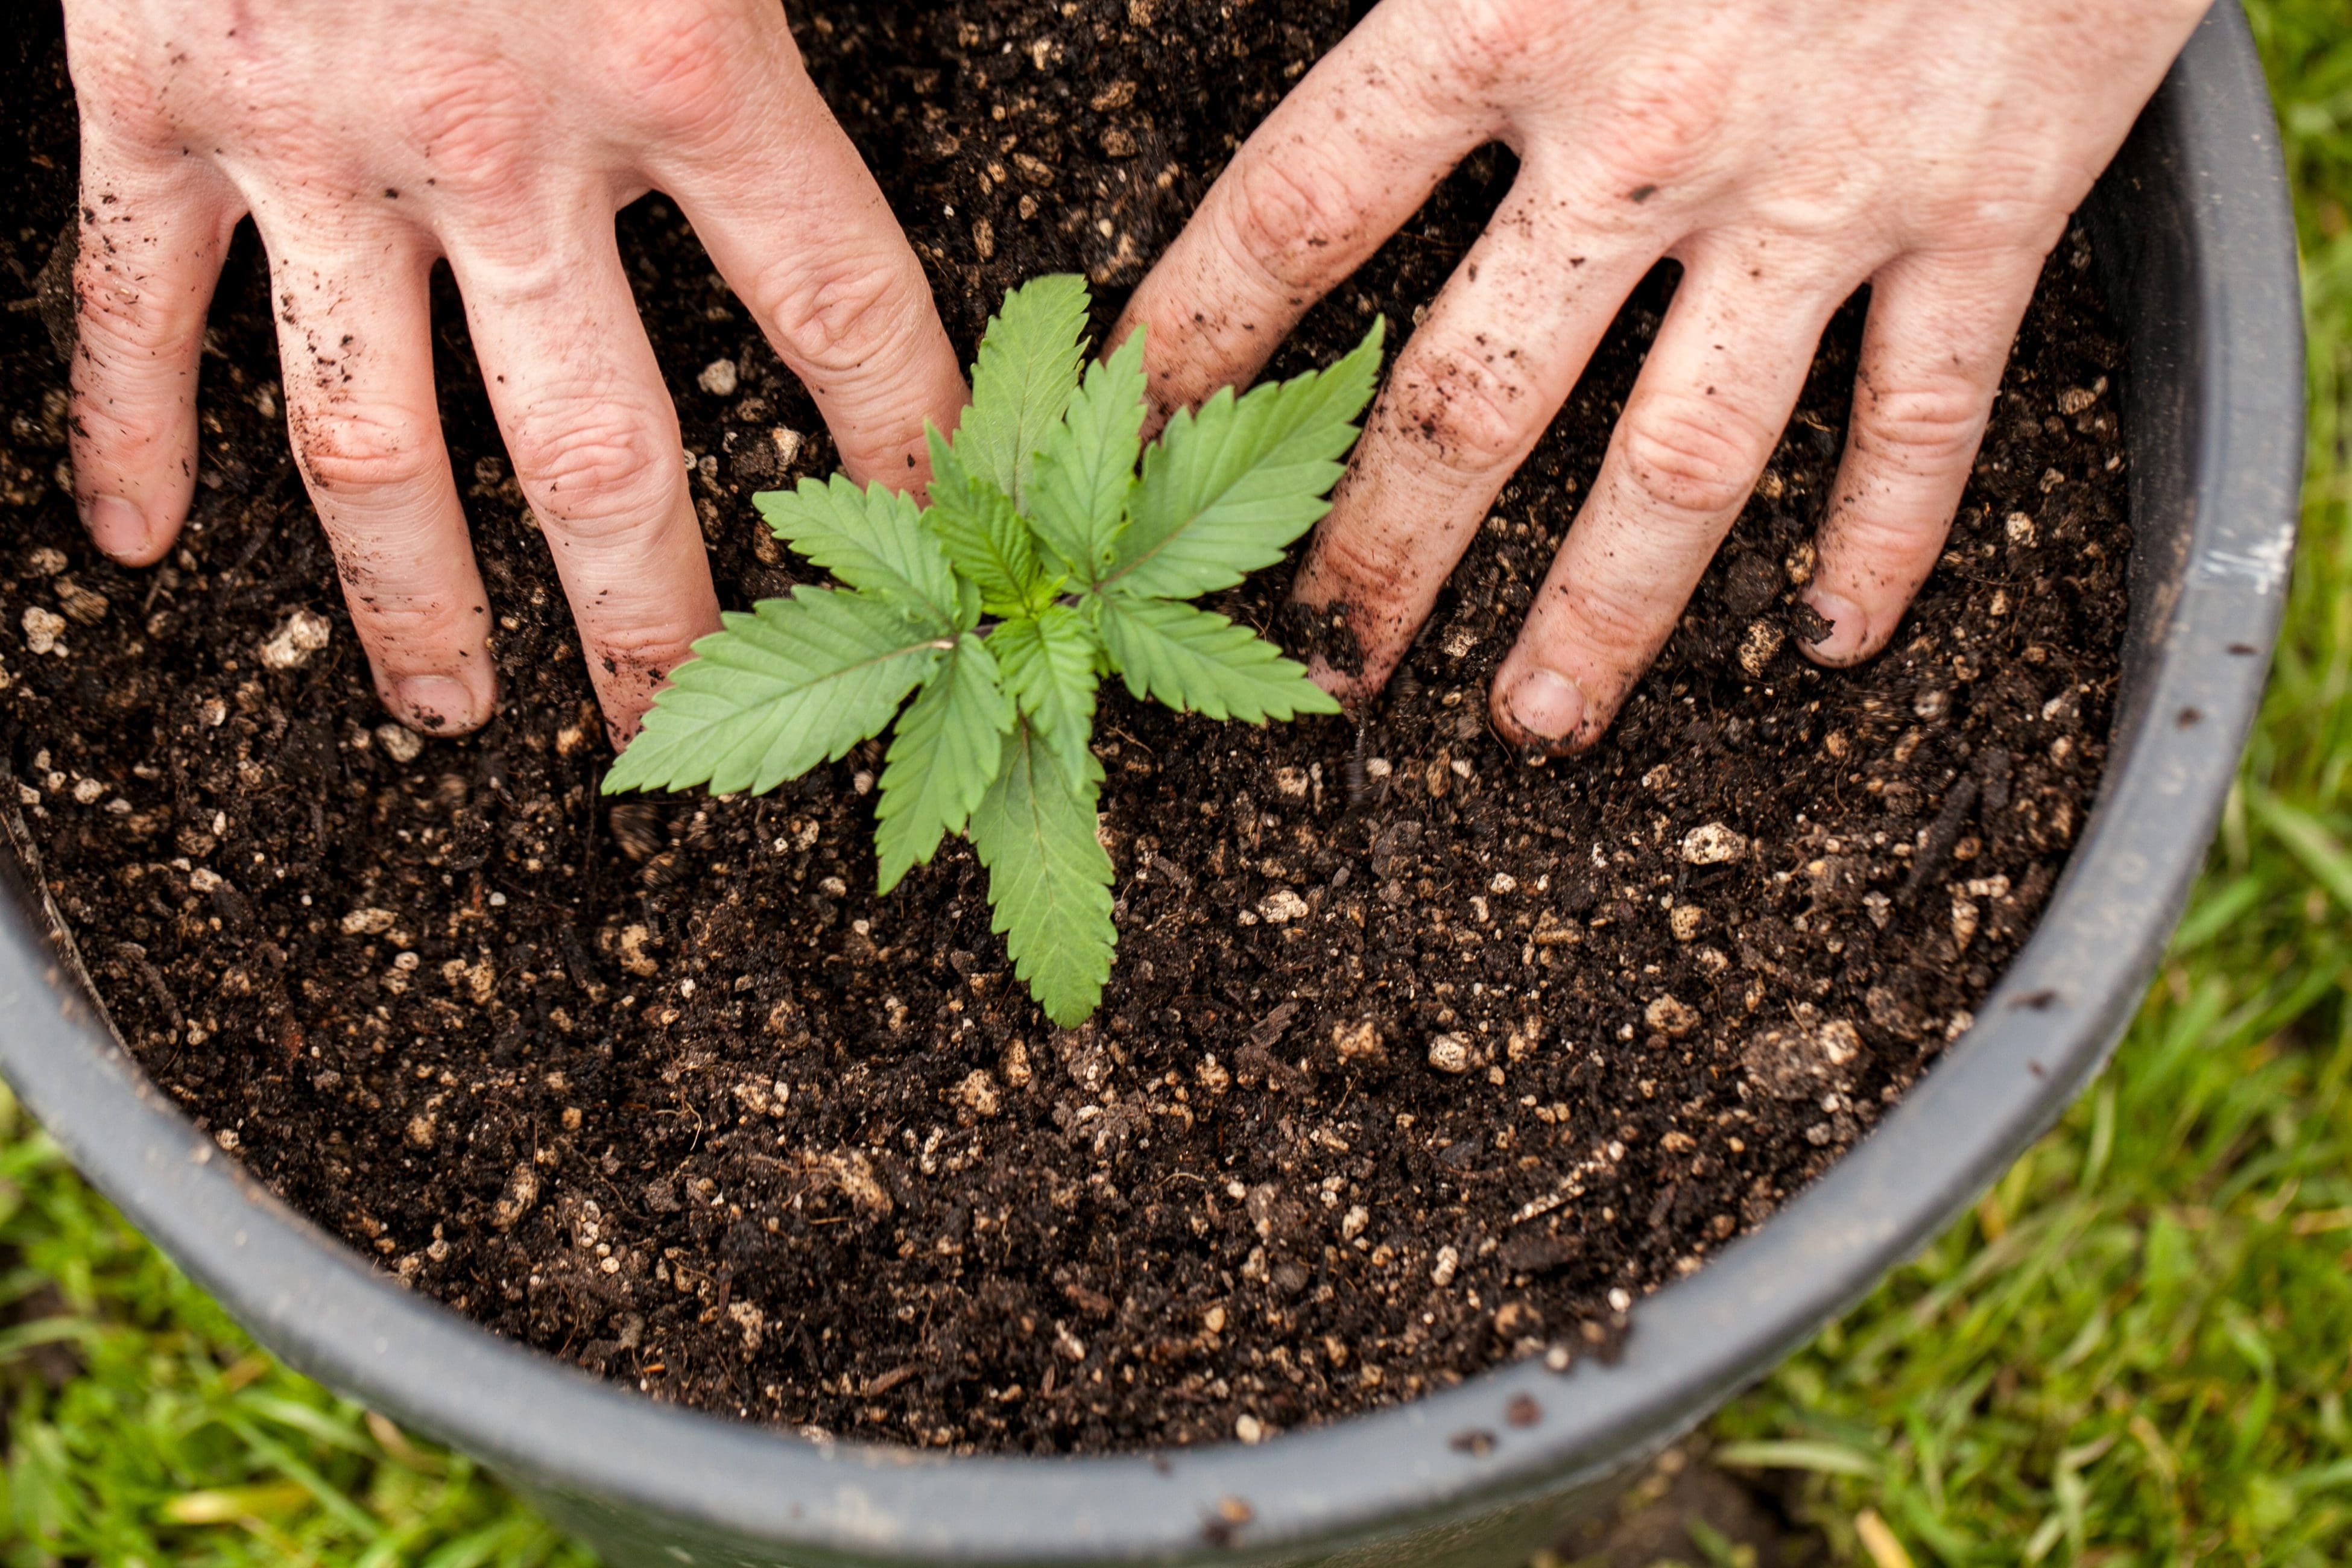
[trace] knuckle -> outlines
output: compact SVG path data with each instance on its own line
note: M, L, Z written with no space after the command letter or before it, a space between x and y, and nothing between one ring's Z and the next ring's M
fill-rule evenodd
M130 464L187 444L194 435L196 336L201 323L183 319L155 304L151 295L110 274L85 268L77 292L77 332L70 372L70 429L77 450L92 461L102 452L112 461Z
M1713 400L1675 394L1653 395L1628 410L1618 429L1618 450L1624 479L1640 501L1654 511L1711 521L1743 506L1760 462L1759 452L1769 446L1769 434L1759 442L1755 421Z
M1538 41L1538 21L1541 9L1502 0L1455 0L1442 26L1434 29L1450 77L1473 90L1516 79L1527 74L1530 52Z
M1395 531L1359 525L1325 528L1317 534L1314 546L1314 572L1319 589L1337 589L1322 595L1332 602L1345 601L1351 606L1370 608L1409 593L1421 574L1412 556L1409 536Z
M1513 465L1523 446L1531 440L1541 415L1528 405L1528 390L1452 357L1408 354L1394 371L1381 406L1380 422L1409 442L1437 469L1466 479L1485 478L1499 467Z
M624 621L597 626L592 637L595 660L609 675L635 671L657 681L688 659L695 636L666 621Z
M108 134L129 145L158 148L169 142L176 132L176 119L168 107L165 87L168 79L131 36L135 22L111 6L76 6L68 12L68 55L76 98L86 121L102 126Z
M530 170L541 162L534 152L541 110L537 99L511 65L496 59L458 58L417 79L400 109L408 137L432 158L437 185L455 197L504 196L528 184Z
M163 394L110 372L102 357L95 354L86 341L79 350L69 407L68 427L79 465L110 464L140 468L189 444L194 435L194 401L184 385Z
M660 437L667 421L631 411L618 404L586 397L549 395L531 401L508 437L518 479L534 508L547 521L604 532L662 516L671 491L682 484L680 450L676 437Z
M2040 257L2057 245L2071 214L2090 184L2076 169L2053 160L1993 155L1971 165L1969 178L1942 180L1920 195L1913 237L1917 243L1947 248L2020 248Z
M1604 107L1590 120L1592 134L1589 155L1609 197L1622 200L1627 192L1683 184L1700 168L1719 129L1729 84L1724 63L1696 51L1681 57L1643 59L1606 90Z
M1658 626L1658 605L1646 595L1629 594L1622 583L1598 581L1569 590L1569 614L1574 615L1587 643L1646 667L1662 636ZM1673 616L1667 616L1667 626L1673 626Z
M1577 574L1560 586L1553 619L1572 629L1572 640L1602 657L1591 662L1592 669L1644 668L1663 639L1660 609L1654 597L1622 577L1600 573ZM1671 629L1672 613L1664 616L1664 628ZM1588 698L1601 695L1588 689Z
M1825 276L1846 271L1857 248L1891 247L1895 222L1877 193L1855 171L1843 146L1797 149L1782 159L1780 174L1768 187L1743 193L1748 227L1757 238L1768 237L1781 247L1782 259L1777 270L1785 270L1790 240L1801 247L1798 270ZM1766 265L1760 254L1754 265Z
M462 249L453 247L464 264L459 275L461 293L481 300L483 309L523 320L581 314L577 301L593 286L593 261L578 245L548 245L543 231L524 243L530 221L526 209L519 204L509 223L468 224Z
M1854 496L1842 492L1822 526L1818 544L1822 577L1847 584L1865 604L1883 601L1906 602L1933 566L1948 535L1950 517L1940 510L1926 513L1907 505L1891 507L1884 503L1895 498Z
M657 22L634 30L619 70L627 101L664 130L690 134L714 126L744 101L734 63L746 56L757 41L747 35L751 12L743 8L724 8L698 1L664 5Z
M192 407L183 405L166 410L110 396L100 390L79 390L69 404L75 471L87 477L100 469L146 471L185 443L194 426Z
M1948 500L1884 490L1874 495L1836 494L1819 526L1815 540L1818 560L1814 581L1861 607L1865 613L1866 637L1853 656L1856 660L1874 653L1891 637L1901 616L1937 564L1948 540L1957 497Z
M402 412L344 406L327 411L297 407L290 417L294 450L306 479L317 489L330 493L413 489L431 483L443 458L417 422Z
M1239 258L1286 290L1310 288L1331 264L1326 258L1347 253L1365 220L1342 177L1328 166L1322 153L1297 145L1276 154L1246 157L1234 166L1234 200L1227 208L1228 246Z
M1972 383L1956 376L1883 387L1865 381L1858 389L1853 440L1869 456L1892 459L1912 469L1939 470L1972 460L1989 409L1984 393Z
M379 582L370 584L363 593L346 580L355 629L379 666L394 676L418 672L434 673L447 669L453 654L471 654L479 638L469 636L456 595L427 590L399 591Z
M2011 191L1995 192L1957 191L1921 203L1920 219L1915 237L1970 241L2004 240L2031 225L2039 204L2019 197Z
M129 262L111 247L97 247L85 242L79 263L75 292L78 328L94 356L126 362L128 366L152 360L168 350L193 344L200 329L199 321L176 304L173 292L152 268L145 276L132 271Z
M829 377L849 376L905 363L925 317L928 297L909 258L880 260L869 254L841 254L817 258L797 257L773 269L755 285L763 315L805 368Z

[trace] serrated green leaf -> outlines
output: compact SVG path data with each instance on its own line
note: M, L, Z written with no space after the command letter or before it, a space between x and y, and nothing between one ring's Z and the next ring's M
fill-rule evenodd
M935 429L930 432L936 463L942 465L929 491L932 504L923 517L924 525L943 547L956 572L977 586L982 605L988 613L1002 616L1021 615L1050 601L1061 579L1048 579L1039 564L1034 539L1010 500L987 480L965 473L944 447Z
M1007 689L1070 769L1081 768L1080 758L1087 755L1095 709L1099 644L1087 620L1066 605L1053 605L1034 616L1005 620L992 630L988 638Z
M1065 411L1078 383L1089 297L1084 279L1073 274L1041 277L1009 293L1000 312L989 320L972 372L973 401L964 411L953 443L955 455L974 477L986 479L1019 506L1024 503L1034 453Z
M1301 713L1339 713L1339 702L1307 679L1306 669L1251 630L1223 616L1169 600L1133 598L1120 593L1092 599L1104 645L1131 693L1216 720L1238 719L1255 723L1291 719Z
M1146 331L1139 327L1108 359L1090 365L1061 423L1050 428L1037 455L1027 494L1027 515L1039 538L1059 557L1078 582L1090 584L1108 562L1131 492L1146 406L1146 380L1142 368Z
M879 784L876 837L881 892L888 892L914 864L929 864L944 835L960 833L992 779L1003 755L1003 740L1015 720L1013 702L1001 689L998 668L984 639L967 633L951 649L897 723Z
M1328 492L1343 470L1339 461L1357 436L1354 420L1369 400L1379 369L1385 324L1378 319L1361 344L1332 367L1255 389L1238 400L1223 389L1195 414L1180 410L1144 457L1141 479L1129 501L1129 521L1115 542L1111 565L1099 580L1136 595L1181 599L1226 588L1280 559L1284 549L1328 511Z
M918 620L949 633L969 629L978 619L978 602L959 587L940 543L922 526L915 500L876 482L861 489L843 475L826 481L804 478L793 490L761 492L753 502L770 527L788 546L847 585L884 597Z
M1003 936L1016 971L1053 1023L1067 1028L1083 1022L1098 1006L1118 937L1111 917L1112 863L1097 837L1096 809L1102 770L1087 751L1075 769L1024 720L1006 739L997 776L971 817L970 837L989 875L993 931Z
M762 600L753 612L723 615L724 628L695 642L695 658L676 671L646 716L644 728L605 776L604 793L642 788L681 789L706 783L714 794L765 791L824 761L834 760L887 724L907 693L929 674L946 644L885 599L865 594L802 586L787 599Z

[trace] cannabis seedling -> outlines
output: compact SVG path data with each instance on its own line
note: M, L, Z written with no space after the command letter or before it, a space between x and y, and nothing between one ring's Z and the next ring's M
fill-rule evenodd
M698 641L602 787L766 792L896 723L876 808L880 889L887 892L952 833L968 836L989 875L988 898L1017 973L1055 1023L1074 1026L1097 1008L1113 960L1112 864L1096 833L1102 770L1088 746L1099 678L1116 671L1133 694L1214 718L1263 721L1339 710L1302 668L1244 626L1180 602L1238 584L1320 519L1379 371L1382 324L1334 366L1177 413L1137 466L1145 406L1141 331L1080 376L1088 298L1081 279L1054 275L1014 289L988 325L972 374L973 397L951 441L930 428L930 508L876 483L860 489L842 476L754 498L782 542L845 586L798 586Z

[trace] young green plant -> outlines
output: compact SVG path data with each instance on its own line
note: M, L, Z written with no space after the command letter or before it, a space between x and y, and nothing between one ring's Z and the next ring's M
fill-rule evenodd
M1096 832L1102 770L1089 746L1098 679L1118 673L1133 695L1211 717L1261 722L1339 710L1295 662L1245 627L1182 602L1233 586L1269 564L1321 517L1378 374L1383 325L1333 366L1177 413L1148 450L1139 442L1146 409L1140 331L1104 361L1085 365L1087 290L1077 277L1047 276L1013 291L989 323L972 373L973 398L951 440L930 429L929 509L877 483L861 489L841 476L754 498L779 538L844 586L796 586L698 641L604 783L604 792L707 785L713 793L765 792L897 723L880 778L875 841L885 893L952 834L967 836L988 873L992 918L1021 977L1054 1023L1075 1026L1097 1007L1115 951L1110 860Z

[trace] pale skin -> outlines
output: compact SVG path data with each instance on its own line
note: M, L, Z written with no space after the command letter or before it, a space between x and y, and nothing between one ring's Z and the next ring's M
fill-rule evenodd
M1491 716L1504 738L1539 755L1580 751L1601 736L1660 647L1768 461L1832 311L1864 283L1873 289L1851 428L1806 595L1830 628L1806 650L1824 665L1853 664L1883 648L1940 552L2039 266L2205 8L2186 0L1383 0L1249 139L1131 300L1116 337L1148 323L1148 370L1162 411L1250 379L1307 310L1361 265L1469 151L1499 141L1519 155L1520 175L1477 244L1400 353L1293 592L1308 605L1344 609L1365 655L1360 672L1317 671L1345 700L1374 693L1411 645L1455 560L1555 415L1627 292L1663 257L1684 279L1580 513L1494 685ZM450 260L519 476L554 549L609 721L622 737L716 610L667 401L618 266L611 214L648 187L668 191L820 405L853 476L920 483L923 419L951 426L965 389L912 254L764 0L68 0L70 57L86 121L81 353L75 367L77 499L101 549L133 564L168 551L193 486L195 377L204 310L236 218L256 216L278 281L290 432L387 704L408 722L447 732L484 721L496 694L482 644L488 612L433 412L423 284L435 257Z
M437 258L450 264L507 448L569 595L592 679L616 740L631 734L661 679L719 619L673 409L621 267L613 215L650 188L669 194L790 369L809 386L852 475L905 485L928 480L924 420L952 427L968 394L919 263L868 172L807 78L779 6L751 0L71 0L68 54L83 115L83 208L72 426L77 500L100 548L130 565L156 562L173 545L194 486L197 374L205 314L233 226L250 213L269 252L291 448L336 554L352 617L388 709L428 733L472 730L491 716L497 684L484 644L492 620L437 421L427 322L427 273Z

